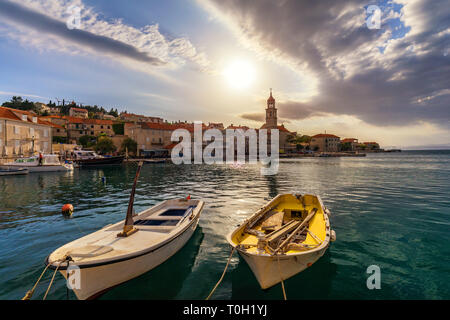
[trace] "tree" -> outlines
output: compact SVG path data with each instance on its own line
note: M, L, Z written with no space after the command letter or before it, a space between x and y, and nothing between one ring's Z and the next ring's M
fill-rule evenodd
M341 151L351 151L352 149L352 147L351 142L344 142L346 143L341 143L340 147Z
M102 154L109 153L116 151L116 148L113 142L109 137L103 136L99 136L97 144L94 147L94 149L98 152Z
M124 150L128 150L128 152L136 154L137 150L137 142L134 140L130 138L126 138L123 142L121 146L121 151L124 152L126 151Z
M87 135L85 135L79 138L79 140L80 144L84 147L82 148L92 147L96 142L96 138L93 136Z
M115 134L118 135L123 135L124 133L124 123L114 123L112 126L112 128Z

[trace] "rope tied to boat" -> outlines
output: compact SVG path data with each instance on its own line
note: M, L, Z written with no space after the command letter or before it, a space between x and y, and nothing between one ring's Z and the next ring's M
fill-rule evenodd
M52 263L48 263L44 269L40 276L32 288L33 289L28 290L26 294L22 299L23 300L30 300L32 297L37 286L41 280L43 276L48 269ZM60 266L64 261L68 261L72 259L70 256L64 256L63 258L55 261L55 262L59 262L59 263L53 275L44 297L43 300L45 300L53 282L55 275Z
M226 265L221 277L212 290L208 296L205 300L209 300L210 298L213 294L223 279L230 262L234 252L236 248L237 247L233 247L232 249Z

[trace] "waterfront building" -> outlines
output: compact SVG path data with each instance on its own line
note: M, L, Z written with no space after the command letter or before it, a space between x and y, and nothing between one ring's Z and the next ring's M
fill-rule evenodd
M346 138L342 140L341 141L341 147L342 151L356 151L358 147L359 143L358 144L358 139L354 138Z
M70 142L75 143L79 142L79 138L86 135L98 137L101 134L105 134L110 137L114 136L114 132L112 126L114 122L110 120L94 119L88 119L72 117L64 117L67 121L66 127L68 138Z
M337 136L332 134L318 134L311 137L310 148L310 149L314 151L325 152L338 152L339 150L340 141L340 137Z
M88 110L74 107L71 107L69 111L69 115L70 117L83 118L87 119L89 114L88 115Z
M191 134L193 139L194 124L182 123L168 124L170 123L162 123L140 122L142 123L126 122L124 128L125 135L137 142L138 148L141 151L162 149L173 144L171 137L173 131L180 128L188 130Z
M364 147L365 145L365 150L367 151L371 151L371 150L375 151L380 150L380 147L378 143L376 142L363 142Z
M0 157L7 158L32 155L36 152L51 153L52 143L52 125L51 123L41 119L33 113L25 111L2 107L0 107Z

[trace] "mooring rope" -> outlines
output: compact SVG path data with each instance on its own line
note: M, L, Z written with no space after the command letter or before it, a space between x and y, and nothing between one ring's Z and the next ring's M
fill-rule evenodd
M230 262L233 254L236 248L237 247L233 247L232 249L226 265L221 277L208 296L205 300L209 300L210 298L213 294L223 279Z
M284 300L287 300L284 284L283 278L282 278L280 266L279 261L279 255L277 255L278 269L281 281L283 294L284 298Z
M65 261L65 259L63 260L61 260L58 265L54 272L51 280L48 287L46 292L43 298L43 300L45 300L50 289L53 283L53 281L55 277L56 273L58 270L61 264L61 263Z
M27 300L31 299L32 296L35 290L35 289L43 276L49 267L50 264L46 264L48 265L46 266L38 279L32 289L30 289L22 299L23 300Z

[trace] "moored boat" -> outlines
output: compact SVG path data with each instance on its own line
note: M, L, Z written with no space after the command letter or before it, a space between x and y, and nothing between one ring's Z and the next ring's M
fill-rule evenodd
M182 199L175 199L167 200L136 215L132 215L135 185L142 163L140 163L135 181L125 221L106 226L99 230L67 244L52 252L46 259L46 265L53 269L59 270L64 277L72 279L72 272L70 268L76 266L79 272L76 276L78 285L72 288L78 299L91 299L98 296L110 288L118 285L151 270L168 259L183 247L191 237L197 227L204 202L200 200Z
M23 168L27 169L30 173L37 172L44 172L67 171L72 170L73 166L69 164L61 163L57 155L49 154L45 154L41 156L43 157L41 162L38 155L30 157L19 158L14 160L14 162L6 163L5 166L12 168Z
M99 166L112 165L118 165L122 164L123 160L124 160L125 156L102 156L92 151L82 150L73 150L73 157L72 161L76 163L79 167Z
M25 175L29 173L28 169L24 168L16 168L4 167L0 167L0 176L4 176L21 175Z
M335 238L335 232L331 230L329 218L330 212L323 204L319 196L313 195L283 194L276 197L236 229L227 236L227 240L232 247L236 249L241 256L249 265L262 289L268 288L295 275L309 267L321 257Z

